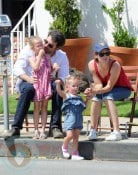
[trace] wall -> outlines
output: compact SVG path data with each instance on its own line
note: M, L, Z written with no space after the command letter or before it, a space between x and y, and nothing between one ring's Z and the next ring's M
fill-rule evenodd
M78 0L79 3L82 10L83 15L83 19L79 28L81 36L82 35L88 35L93 37L95 42L104 40L106 39L110 45L114 45L113 39L112 35L113 29L112 23L110 17L102 11L101 7L104 2L108 7L112 7L112 3L116 1L114 0L86 0ZM123 20L125 27L129 29L130 33L137 35L138 31L138 17L137 19L138 11L137 9L138 5L138 1L136 0L125 0L125 12L123 18Z
M48 11L45 10L44 5L45 0L36 0L36 18L37 30L40 37L45 38L46 38L47 35L49 30L50 23L52 22L52 18Z
M111 46L115 45L114 44L112 34L113 30L113 26L110 17L102 11L101 7L103 3L104 3L110 7L112 7L112 3L116 1L114 0L76 0L78 4L82 11L82 20L79 29L80 36L89 36L93 38L93 43L98 42L105 40L107 40L108 44ZM138 11L137 9L138 5L138 1L136 0L125 0L125 12L123 18L124 25L128 28L131 33L137 36L138 34L138 20L137 15L138 17ZM38 5L37 4L37 9L38 13L37 20L38 31L40 35L40 36L45 37L47 34L49 27L51 21L52 23L52 19L50 15L44 8L44 1L46 0L36 0ZM94 43L90 50L88 61L92 58L93 47ZM87 72L87 66L86 64L86 74ZM43 19L43 21L41 20L39 19Z
M98 42L106 39L110 45L114 45L112 36L113 28L111 20L109 16L102 11L101 6L104 3L110 7L112 7L112 3L116 1L114 0L75 0L79 3L78 4L82 11L82 19L81 23L79 27L80 36L90 36L95 40L93 41ZM125 0L125 8L126 6L125 12L123 18L124 24L129 30L132 34L138 35L138 20L137 15L138 17L138 11L137 9L138 5L138 1L136 0ZM38 30L39 34L43 37L45 37L47 33L49 28L50 22L52 22L52 18L49 13L44 8L44 4L45 0L36 0L37 4L37 22Z

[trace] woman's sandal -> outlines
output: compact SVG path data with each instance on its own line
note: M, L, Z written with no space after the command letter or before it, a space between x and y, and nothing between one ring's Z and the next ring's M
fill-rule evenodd
M41 132L40 135L39 139L42 139L43 140L47 138L47 135L43 132Z
M40 135L39 131L37 130L34 131L33 139L39 139Z

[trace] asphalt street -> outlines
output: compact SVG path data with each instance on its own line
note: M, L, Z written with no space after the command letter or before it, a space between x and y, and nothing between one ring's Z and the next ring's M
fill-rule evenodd
M25 160L17 157L15 161L18 164L14 164L10 163L14 160L10 160L10 161L6 158L1 158L0 161L0 173L4 175L23 175L39 175L37 174L46 175L93 175L104 175L102 174L111 175L129 175L131 174L136 175L138 171L138 169L137 162L130 162L110 161L100 161L96 160L90 161L85 160L79 161L66 160L64 159L54 160L40 159L42 158L36 159Z

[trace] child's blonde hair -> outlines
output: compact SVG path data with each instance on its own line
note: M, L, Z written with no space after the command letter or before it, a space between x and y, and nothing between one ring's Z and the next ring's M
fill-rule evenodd
M28 43L31 49L33 49L35 44L40 41L42 41L42 39L38 36L32 36L28 39Z
M66 77L65 82L65 90L67 93L67 86L74 80L79 80L80 82L80 76L79 75L74 73L75 74L72 74Z
M76 79L80 80L80 76L77 74L73 74L68 76L65 78L65 85L70 83L72 80L76 80Z

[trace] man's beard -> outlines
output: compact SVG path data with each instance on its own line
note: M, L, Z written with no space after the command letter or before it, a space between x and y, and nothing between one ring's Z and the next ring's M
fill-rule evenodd
M48 55L53 56L55 54L56 50L54 50L51 52L46 46L44 49L46 54L50 54Z

